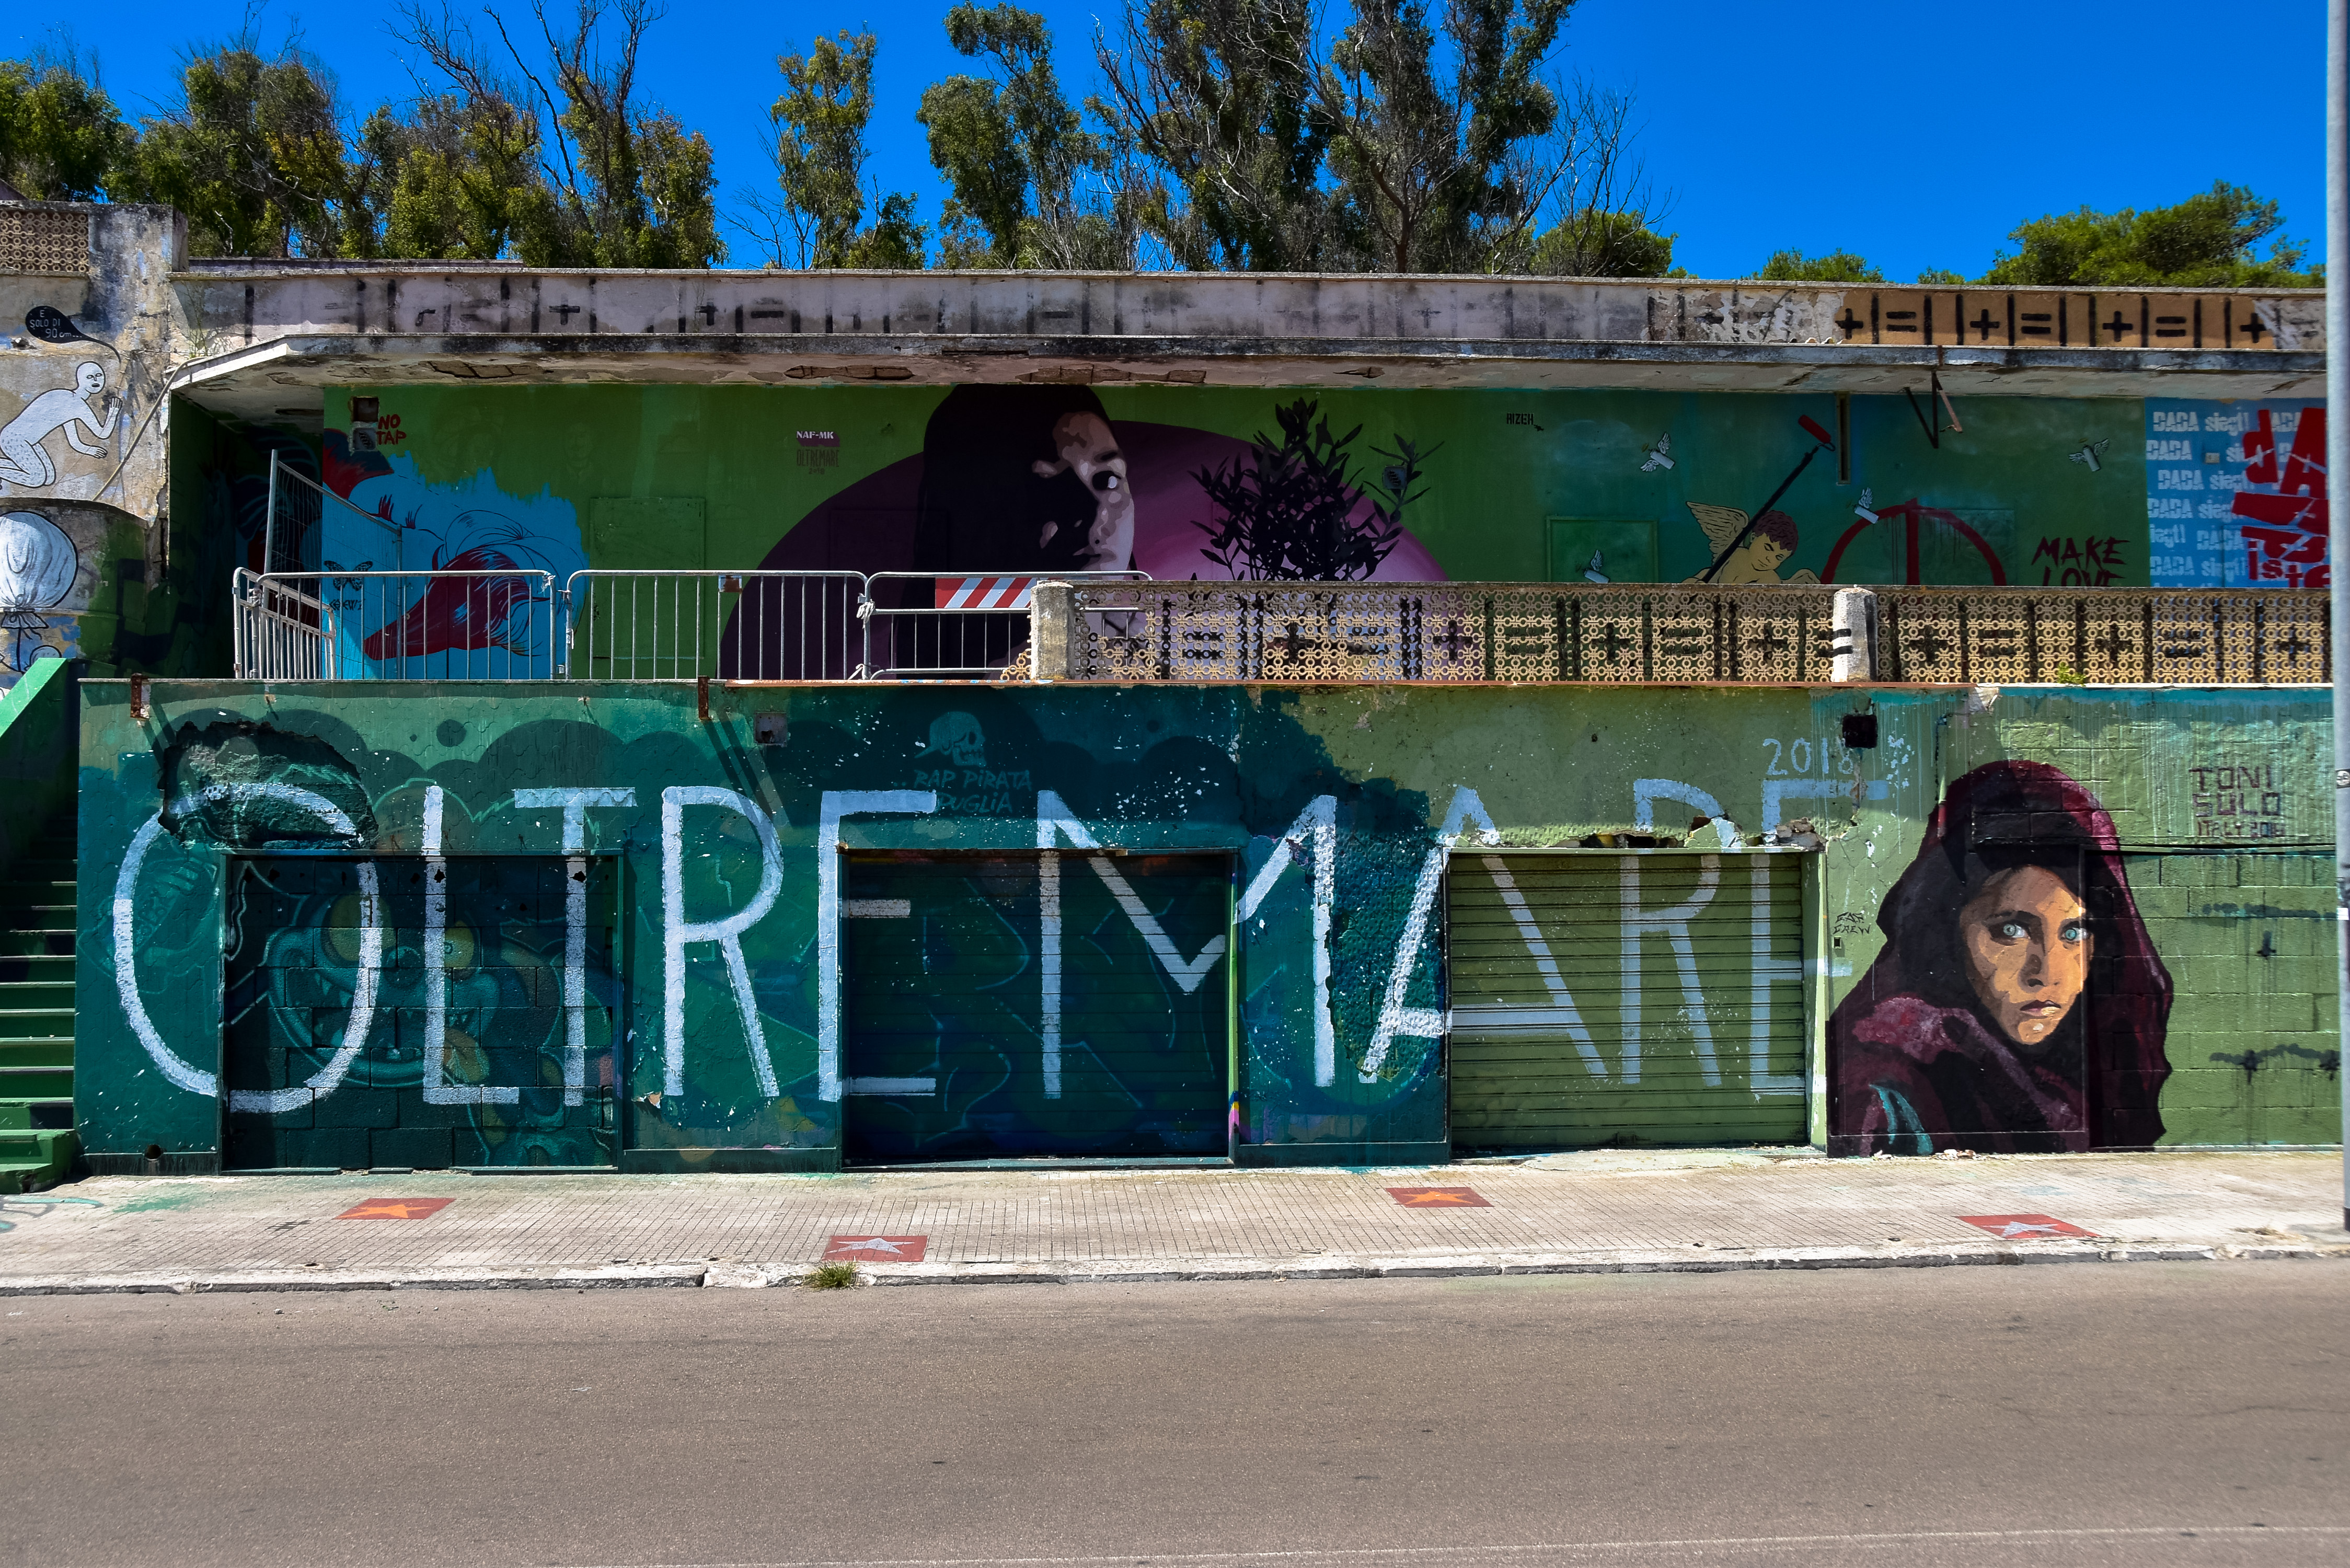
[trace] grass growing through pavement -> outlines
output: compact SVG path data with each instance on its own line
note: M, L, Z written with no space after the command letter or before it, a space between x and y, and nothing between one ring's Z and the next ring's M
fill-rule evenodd
M858 1272L856 1263L849 1262L827 1262L819 1264L805 1277L804 1283L811 1289L837 1289L852 1287L858 1283Z

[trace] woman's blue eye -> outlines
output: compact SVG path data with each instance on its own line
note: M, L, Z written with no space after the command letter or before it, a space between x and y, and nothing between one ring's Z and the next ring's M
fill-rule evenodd
M2025 935L2024 929L2020 923L2012 921L2002 921L1997 928L1998 934L2003 939L2012 940L2020 940Z
M2085 939L2086 934L2085 925L2078 921L2068 921L2061 929L2061 936L2066 942L2078 942Z

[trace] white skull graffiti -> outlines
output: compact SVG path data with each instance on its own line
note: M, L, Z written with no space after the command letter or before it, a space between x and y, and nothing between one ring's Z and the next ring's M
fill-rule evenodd
M928 752L946 754L958 767L983 768L986 767L985 742L982 726L973 715L959 711L945 713L934 720L930 727Z

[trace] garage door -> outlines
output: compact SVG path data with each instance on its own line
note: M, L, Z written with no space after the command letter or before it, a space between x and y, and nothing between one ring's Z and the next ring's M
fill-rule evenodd
M609 860L554 857L450 857L445 863L446 905L438 917L446 969L437 1008L424 962L429 927L426 862L420 857L339 858L284 857L231 862L224 1060L231 1096L224 1153L231 1168L611 1165L616 1155L614 1048L616 877ZM577 998L567 996L571 963L579 969ZM580 924L576 952L568 940L575 909ZM356 1044L349 1039L356 1011L365 1027Z
M845 1136L847 1158L859 1164L1043 1156L1222 1156L1227 1147L1230 861L1226 857L1096 855L1074 852L996 858L853 858L845 870L843 908Z
M1452 1142L1462 1150L1514 1150L1617 1145L1699 1145L1802 1142L1805 1135L1800 874L1794 854L1706 855L1671 852L1627 855L1456 856L1449 876L1450 1070Z

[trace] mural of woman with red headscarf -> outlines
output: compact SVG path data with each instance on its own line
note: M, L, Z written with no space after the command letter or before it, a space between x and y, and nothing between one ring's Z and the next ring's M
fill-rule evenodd
M2153 1145L2163 1134L2158 1095L2169 1071L2163 1046L2173 987L2137 909L2112 819L2086 789L2055 767L2022 760L1985 764L1954 782L1933 814L1918 857L1893 887L1877 917L1887 946L1830 1019L1832 1154L1929 1154L1947 1147L2018 1153Z

